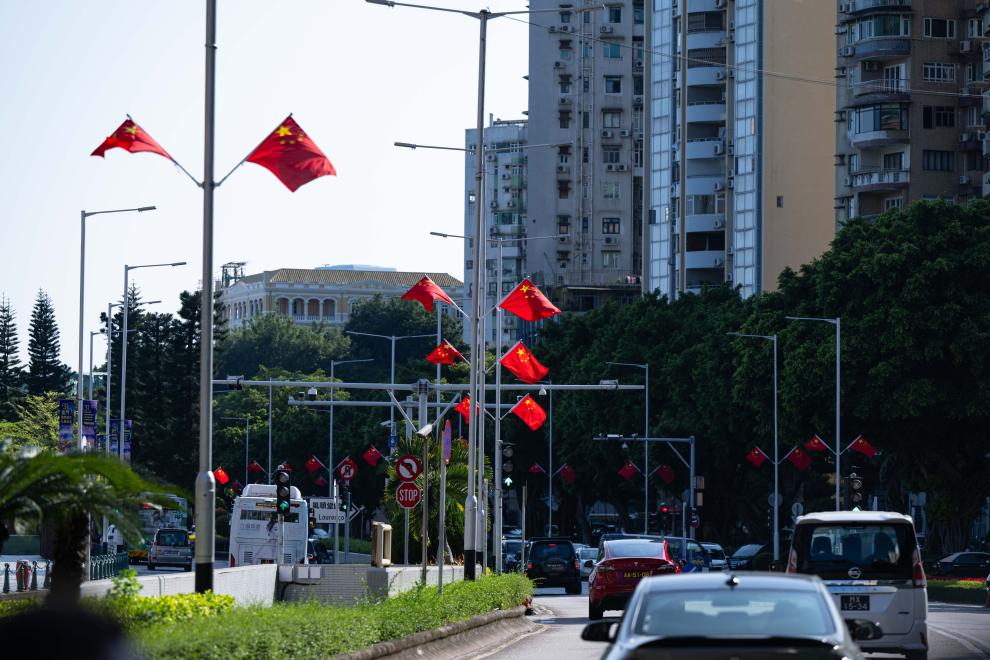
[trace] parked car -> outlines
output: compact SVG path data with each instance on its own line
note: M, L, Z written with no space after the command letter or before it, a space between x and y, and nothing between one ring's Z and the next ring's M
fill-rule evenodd
M730 570L751 570L754 568L753 563L757 555L764 551L765 546L760 544L749 544L740 547L729 557L728 562Z
M695 574L641 579L621 620L607 620L590 623L582 631L582 640L611 643L602 657L608 660L631 658L691 658L697 660L732 658L747 660L784 658L861 660L864 656L855 641L878 638L883 631L869 620L845 622L821 580L816 577L755 574Z
M946 577L983 577L990 569L990 553L980 552L957 552L944 557L934 564L932 575Z
M713 571L725 571L728 567L728 562L724 550L720 544L711 542L701 542L701 546L708 554L710 562L708 567Z
M838 511L807 514L796 520L787 568L788 573L813 574L823 579L841 613L847 620L868 617L884 630L883 638L864 640L862 646L866 652L892 652L906 655L909 660L926 660L928 655L927 606L927 582L911 517L899 513L864 511Z
M502 549L503 571L510 572L518 570L521 561L523 544L522 540L518 538L509 538L502 541Z
M564 587L567 594L581 594L581 580L579 564L571 541L566 539L549 538L533 539L533 542L526 552L526 576L535 581L538 588L551 587Z
M588 611L590 620L601 619L606 610L624 609L627 601L641 579L650 576L680 573L681 568L677 561L672 557L666 539L616 539L604 542L599 552L598 560L589 577L589 598Z
M711 557L700 543L692 539L687 539L687 549L686 553L682 551L684 541L683 537L675 536L664 537L668 542L670 554L680 564L682 572L688 573L695 572L706 572L711 570Z
M193 547L188 530L175 528L163 528L156 531L156 532L148 553L148 570L154 570L159 566L178 566L187 571L191 571L193 562Z
M578 559L581 565L580 570L582 580L587 580L589 577L593 569L598 556L598 550L595 548L585 547L578 550Z

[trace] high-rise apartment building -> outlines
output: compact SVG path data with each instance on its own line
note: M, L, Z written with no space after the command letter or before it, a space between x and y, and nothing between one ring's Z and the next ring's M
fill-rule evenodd
M744 296L775 288L779 273L787 266L796 267L822 253L834 235L833 141L835 4L827 0L655 0L651 27L650 104L650 210L648 288L672 297L724 282L740 286ZM874 4L887 4L890 0L874 0Z
M984 70L990 75L990 51L984 49L985 26L990 28L986 4L971 0L847 0L838 2L837 48L836 163L836 222L859 216L872 216L920 199L944 199L961 202L990 191L990 185L984 185L984 119L983 114Z

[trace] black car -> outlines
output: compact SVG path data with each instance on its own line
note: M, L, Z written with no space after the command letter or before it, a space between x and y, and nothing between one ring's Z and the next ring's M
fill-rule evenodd
M753 562L757 556L764 551L765 546L758 544L750 544L739 547L728 559L729 568L732 570L754 570Z
M564 587L568 594L580 594L582 589L580 566L572 541L565 539L545 538L543 539L534 539L527 553L526 575L535 582L537 587Z
M990 571L990 553L980 552L959 552L948 555L934 564L933 576L958 577L982 577Z

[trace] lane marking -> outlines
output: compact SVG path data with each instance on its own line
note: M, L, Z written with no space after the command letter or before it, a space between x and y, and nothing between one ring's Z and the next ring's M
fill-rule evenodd
M990 658L990 655L980 646L984 643L979 640L959 632L946 630L940 628L929 624L927 628L945 637L955 641L971 652L978 654L978 657L985 658Z

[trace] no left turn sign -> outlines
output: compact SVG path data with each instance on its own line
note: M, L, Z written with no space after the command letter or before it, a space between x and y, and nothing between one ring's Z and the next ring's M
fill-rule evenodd
M422 463L420 459L413 455L404 455L397 460L396 467L397 476L404 482L409 482L415 480L422 471Z
M349 458L345 458L341 463L338 468L337 472L340 478L346 481L350 481L356 476L357 466L353 460Z

